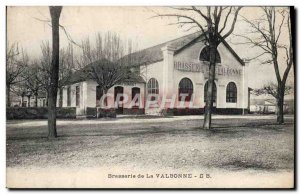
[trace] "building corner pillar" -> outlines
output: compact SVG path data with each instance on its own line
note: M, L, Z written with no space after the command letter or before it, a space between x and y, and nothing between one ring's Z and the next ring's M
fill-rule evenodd
M162 89L161 98L170 99L172 99L172 95L177 93L175 92L174 91L174 74L173 76L174 70L174 54L175 48L172 47L168 45L163 47L162 46L161 50L163 54L163 78ZM169 104L165 104L165 107L169 106L167 105Z

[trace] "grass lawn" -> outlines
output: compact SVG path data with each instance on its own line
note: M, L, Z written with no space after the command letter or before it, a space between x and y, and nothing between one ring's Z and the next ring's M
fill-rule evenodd
M208 169L219 169L229 171L239 171L248 170L263 171L294 170L294 122L292 117L288 118L284 125L275 125L275 119L251 119L246 118L214 119L213 123L214 129L210 131L201 129L203 119L195 119L175 120L171 122L161 122L161 120L152 119L146 122L108 123L98 123L94 120L90 122L85 120L75 120L70 122L58 121L58 139L50 141L47 140L47 128L45 124L39 125L29 124L25 121L8 121L6 130L7 140L7 168L21 168L25 169L54 167L65 168L75 168L117 166L136 169L141 168L187 170L203 168Z

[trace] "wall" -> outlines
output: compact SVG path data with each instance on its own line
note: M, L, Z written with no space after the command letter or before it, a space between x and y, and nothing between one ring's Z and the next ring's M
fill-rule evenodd
M115 105L114 94L115 89L114 88L119 86L123 87L123 92L124 96L126 94L128 97L127 102L125 98L124 100L123 107L125 108L129 108L133 106L133 104L131 104L132 96L132 88L136 87L140 88L140 108L142 108L144 104L144 100L143 100L145 96L144 94L145 92L144 87L144 83L134 83L130 84L120 84L116 85L109 89L107 93L109 97L108 100L108 105L112 107L116 106Z
M205 46L202 41L198 41L198 42L187 47L173 56L171 56L170 52L165 52L164 55L165 59L163 61L154 63L142 68L141 71L146 79L146 84L151 77L158 79L160 94L161 96L163 91L168 91L168 95L172 93L177 95L175 104L179 105L178 96L178 86L181 79L187 77L192 81L193 85L194 98L193 105L199 108L204 108L205 104L204 99L204 87L209 75L202 72L190 72L174 69L174 61L179 61L183 62L196 63L208 67L209 63L199 61L200 52ZM248 105L248 96L247 77L241 64L227 48L221 43L218 48L221 59L221 63L217 64L217 67L237 69L241 73L238 75L223 75L216 73L216 79L215 81L217 89L217 99L215 105L217 108L224 109L230 109L234 108L241 109L246 109ZM235 82L237 89L237 103L230 103L226 102L226 88L229 82ZM164 83L168 84L168 89L164 89ZM150 113L152 110L146 110L146 113ZM160 112L160 110L156 110L153 112ZM164 66L168 66L168 68L163 68ZM174 81L166 81L170 79ZM187 102L185 106L189 106Z
M164 65L163 61L158 61L160 62L156 62L149 65L141 66L140 69L141 75L144 79L146 81L145 88L145 96L147 99L147 85L148 81L152 78L154 78L158 81L159 91L160 97L162 97L163 85L163 76L164 78L163 65ZM148 114L152 114L154 115L159 114L160 110L160 108L158 107L153 107L152 105L152 108L145 108L145 113Z
M68 96L67 94L68 86L63 87L63 102L62 107L76 107L76 114L79 115L84 115L85 113L85 109L86 91L86 82L79 82L81 83L77 83L70 85L71 89L70 96L71 94L71 102L70 106L68 106L67 101ZM79 86L80 94L80 99L79 104L80 105L76 106L76 86ZM59 106L59 92L58 95L57 106Z

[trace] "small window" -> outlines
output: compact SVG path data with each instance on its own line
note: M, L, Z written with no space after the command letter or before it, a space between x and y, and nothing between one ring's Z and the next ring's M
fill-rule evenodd
M213 85L213 95L212 93L213 98L213 102L216 102L217 92L216 84L214 82ZM207 81L204 87L204 102L206 102L207 96L208 85L208 81Z
M67 89L67 106L69 106L70 108L71 104L71 86L68 86Z
M237 102L237 88L235 83L234 82L230 82L227 86L226 91L226 102L235 103Z
M210 50L209 46L205 46L207 47L203 48L200 54L200 58L199 56L200 61L208 61L209 63L210 59ZM216 63L221 63L220 55L218 51L217 50L216 57Z
M80 107L80 87L78 86L76 86L76 106L79 107Z
M178 92L179 94L179 101L191 101L191 99L193 92L193 85L192 81L188 78L184 78L180 81L179 86Z
M148 91L148 95L158 95L159 93L159 87L158 82L155 78L151 78L148 82L147 87ZM155 96L152 96L150 100L153 100L151 101L155 100Z

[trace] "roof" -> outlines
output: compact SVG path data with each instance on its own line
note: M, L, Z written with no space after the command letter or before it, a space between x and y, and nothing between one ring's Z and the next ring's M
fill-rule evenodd
M150 47L127 55L120 59L120 61L130 59L130 65L135 66L151 64L163 60L163 53L160 49L168 45L174 49L174 53L175 55L183 50L187 47L197 42L200 38L204 36L204 34L199 32L196 32L191 34L180 37L179 38L168 41L155 46ZM94 63L99 63L99 61L96 61L75 72L74 73L74 74L70 76L69 80L66 81L65 85L72 84L84 81L87 79L85 73L84 73L86 68L90 68ZM225 40L221 40L224 45L233 55L239 62L241 65L245 65L243 61L230 46ZM140 77L137 82L144 83L144 78ZM106 63L110 61L105 59L101 59ZM133 80L128 80L129 82Z
M96 61L89 64L71 74L67 79L67 80L62 81L65 83L62 85L69 85L74 84L76 83L85 81L91 79L87 74L88 71L93 65L101 63L109 64L113 64L114 63L106 59L102 59L97 61ZM133 82L141 83L145 83L145 80L140 76L138 76L138 77L133 80L134 79L126 79L124 82L128 83Z
M138 58L139 59L134 61L136 61L133 65L145 65L164 60L163 59L163 54L161 50L162 47L168 46L172 47L174 50L174 55L175 55L183 50L187 47L197 42L204 34L199 32L196 32L179 38L168 41L161 44L144 49L128 55L122 58L124 59L130 57L137 59ZM244 62L230 46L225 40L221 40L224 45L233 55L239 62L242 65L244 65Z

